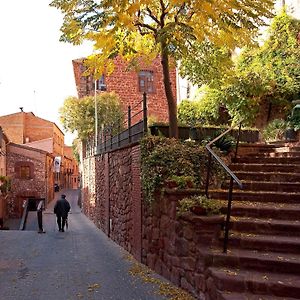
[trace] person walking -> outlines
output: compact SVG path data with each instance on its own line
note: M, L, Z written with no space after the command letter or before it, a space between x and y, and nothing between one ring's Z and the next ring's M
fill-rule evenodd
M58 227L60 232L64 232L64 227L65 227L69 211L70 211L70 205L68 201L66 199L66 195L62 194L61 197L61 199L58 199L54 207L54 213L56 214Z
M45 199L43 198L44 199L40 199L37 206L37 211L38 225L38 229L39 227L38 233L45 233L44 229L43 228L43 219L42 215L43 211L45 208Z

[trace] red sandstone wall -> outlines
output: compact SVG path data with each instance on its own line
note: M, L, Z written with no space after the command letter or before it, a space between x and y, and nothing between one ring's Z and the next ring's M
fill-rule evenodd
M95 169L95 159L93 156L92 158L84 159L82 165L83 163L83 170L84 170L82 178L82 205L83 211L92 221L96 223L95 210L96 201L95 194L95 187L96 179L95 174L96 176Z
M204 299L204 295L206 290L206 283L205 272L209 265L206 265L206 255L209 251L211 246L216 245L223 221L223 217L219 216L213 217L197 216L191 213L187 214L179 219L176 215L176 208L179 200L191 194L173 191L162 195L158 194L155 202L151 206L145 205L143 211L143 227L142 262L178 286L188 291L197 298Z
M131 253L139 260L141 259L141 199L140 176L140 166L139 159L140 155L139 146L135 146L98 156L96 158L88 158L84 159L83 186L83 209L86 215L104 232L113 240L125 249ZM90 168L94 165L94 169Z
M197 216L189 213L185 217L177 218L176 211L178 200L188 195L188 192L182 193L174 192L165 193L162 197L160 193L155 203L151 206L143 204L141 189L140 149L137 145L92 158L84 158L83 203L84 213L104 232L114 241L132 254L137 259L145 264L177 285L187 290L198 298L203 299L207 289L207 284L205 274L210 262L205 255L217 241L223 221L223 216L209 217Z

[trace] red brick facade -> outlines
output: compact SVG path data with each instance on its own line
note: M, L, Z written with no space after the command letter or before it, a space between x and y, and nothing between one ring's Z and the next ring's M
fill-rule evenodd
M22 145L11 143L7 144L7 176L11 178L12 189L9 195L8 204L8 209L9 217L21 218L23 209L23 201L29 198L46 198L46 202L50 202L54 197L53 165L53 156L47 152ZM28 169L28 173L22 175L22 168Z
M6 160L7 146L8 140L4 133L3 134L2 129L0 126L0 176L6 176ZM3 225L8 216L7 211L7 201L5 195L2 195L1 191L0 194L0 229Z
M2 116L0 116L0 125L10 141L18 144L22 144L40 141L45 139L52 138L52 151L46 150L51 153L52 153L56 156L63 156L64 136L63 132L59 129L55 123L43 119L36 116L31 112L28 113L24 112L18 112L18 113Z
M112 74L108 76L105 76L106 91L110 92L113 91L119 95L125 112L130 104L133 107L142 100L142 92L139 91L138 72L133 70L129 71L127 69L127 64L120 58L115 58L115 68ZM154 88L153 93L147 93L148 107L148 116L153 117L156 121L167 122L168 120L168 109L163 82L162 67L159 57L154 60L152 64L148 66L144 65L143 69L152 72L153 76L153 84ZM91 76L87 77L82 75L84 70L83 63L83 59L73 60L73 66L76 85L79 98L89 95L94 95L94 83ZM176 96L176 70L174 66L171 70L171 82L175 98Z
M72 189L78 189L79 187L79 171L78 164L74 156L72 147L70 146L66 146L65 144L64 149L64 158L63 179L63 184L65 188Z
M78 188L78 166L70 151L65 148L64 141L64 134L55 123L38 117L31 112L28 113L24 112L18 112L18 113L2 116L0 116L0 124L10 141L19 144L24 144L33 148L42 150L52 154L55 157L61 157L61 165L60 172L55 172L55 182L64 188ZM65 149L69 153L64 154ZM77 174L73 174L75 170Z

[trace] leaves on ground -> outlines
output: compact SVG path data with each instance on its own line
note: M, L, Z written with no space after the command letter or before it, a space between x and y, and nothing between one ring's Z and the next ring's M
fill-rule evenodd
M124 258L132 263L131 267L129 270L129 274L134 277L142 280L143 282L158 285L159 289L156 293L160 295L164 296L171 300L192 300L196 299L183 290L167 282L165 282L159 279L154 277L155 273L150 269L146 266L135 261L133 257L129 255L125 255Z
M100 289L100 284L96 283L88 285L88 291L91 292L97 290L99 287Z

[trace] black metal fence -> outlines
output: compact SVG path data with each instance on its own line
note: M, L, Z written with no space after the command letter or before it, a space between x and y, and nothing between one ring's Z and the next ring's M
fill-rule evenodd
M108 152L125 147L134 143L136 143L144 136L148 129L147 120L147 97L144 92L141 102L140 100L136 105L132 106L128 106L127 112L122 115L120 119L116 122L107 126L101 126L98 130L97 134L89 139L86 143L86 157L91 156Z

